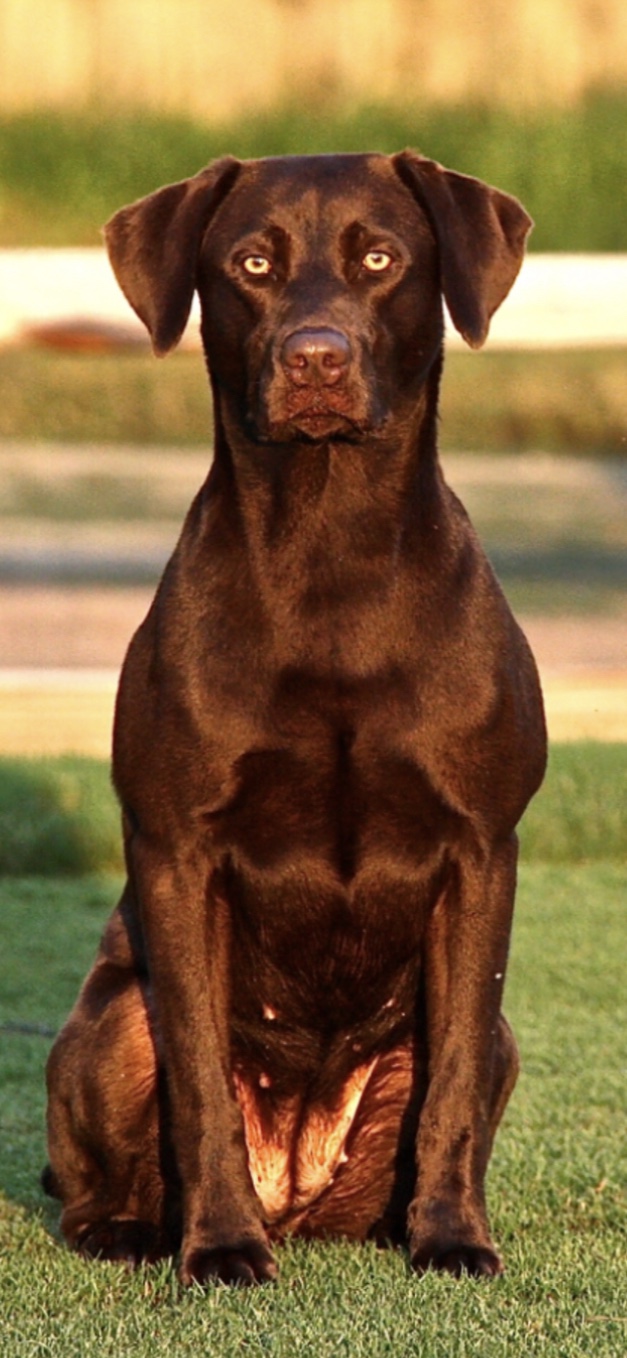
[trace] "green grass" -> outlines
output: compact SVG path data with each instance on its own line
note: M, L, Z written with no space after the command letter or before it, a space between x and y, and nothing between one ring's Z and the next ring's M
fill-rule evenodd
M624 980L624 879L620 865L599 861L581 865L530 863L522 870L506 1007L522 1047L523 1073L496 1145L488 1186L493 1227L506 1258L508 1274L495 1285L410 1275L404 1255L339 1244L290 1244L279 1251L279 1286L247 1293L220 1288L182 1293L170 1263L131 1277L115 1266L85 1263L67 1253L57 1238L57 1206L44 1201L36 1181L45 1156L43 1068L49 1039L4 1027L0 1059L3 1094L0 1116L0 1305L4 1355L14 1358L175 1358L205 1354L324 1358L410 1358L582 1358L620 1358L627 1346L627 1246L624 1211L624 1065L626 1057L627 1007ZM3 881L4 968L0 991L0 1024L58 1025L91 958L104 917L116 897L117 881L30 879Z
M591 742L579 742L570 744L554 744L550 750L548 770L544 784L526 812L520 827L521 858L523 862L540 862L557 865L610 861L624 866L627 855L627 747L622 744L603 744Z
M623 202L616 188L623 172L621 133L627 121L627 96L617 94L592 94L573 107L540 108L524 112L480 105L423 105L417 101L402 104L343 107L327 99L313 106L309 99L220 125L126 109L116 115L89 108L67 113L49 110L0 118L0 245L98 243L98 227L117 207L164 183L190 175L212 158L227 151L242 156L346 150L398 150L410 144L453 168L477 175L521 197L537 223L532 247L539 250L621 250L625 246Z
M66 755L58 758L0 758L0 877L28 874L81 876L86 873L119 873L122 869L118 811L106 762ZM627 847L627 751L625 745L585 742L553 746L546 781L524 817L520 831L522 860L555 864L580 864L597 861L624 863Z
M210 401L203 361L199 355L176 354L161 363L148 354L90 355L31 348L0 351L0 439L61 441L66 444L97 442L186 447L208 446L212 435ZM502 352L487 350L483 353L450 352L447 357L440 414L440 442L442 449L501 453L510 449L624 457L627 453L627 429L625 415L625 350L602 351Z

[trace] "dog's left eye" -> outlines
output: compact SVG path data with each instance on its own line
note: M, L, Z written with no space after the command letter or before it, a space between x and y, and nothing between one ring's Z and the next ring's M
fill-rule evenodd
M381 273L388 269L393 262L392 257L388 252L381 250L372 250L367 253L362 261L362 265L368 272L375 273Z
M256 277L266 276L272 272L272 263L268 258L262 255L249 255L243 259L242 264L243 269L250 275Z

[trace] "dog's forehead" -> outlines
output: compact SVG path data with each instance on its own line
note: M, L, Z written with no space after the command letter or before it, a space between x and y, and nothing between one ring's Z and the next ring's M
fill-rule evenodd
M338 192L348 183L354 192L396 177L389 157L380 153L336 153L331 154L280 156L242 162L240 183L256 182L280 195L298 194L314 189L325 196Z
M382 153L346 154L275 157L243 162L236 182L222 206L219 215L222 226L232 232L243 234L253 233L270 221L307 228L311 231L339 229L349 221L360 219L382 228L399 224L415 225L422 216L420 208L398 176L390 158Z

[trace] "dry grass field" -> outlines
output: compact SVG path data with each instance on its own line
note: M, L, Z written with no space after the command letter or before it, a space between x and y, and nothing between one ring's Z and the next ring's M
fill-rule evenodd
M117 673L128 640L147 609L152 589L63 591L0 591L0 627L8 647L22 657L22 667L0 670L0 755L56 755L70 752L108 758ZM627 610L624 618L528 618L522 620L541 669L550 737L555 741L588 740L627 741ZM90 639L97 654L99 668L61 668L64 652L84 661L92 655ZM32 641L31 653L40 659L47 653L49 667L24 667L27 617Z

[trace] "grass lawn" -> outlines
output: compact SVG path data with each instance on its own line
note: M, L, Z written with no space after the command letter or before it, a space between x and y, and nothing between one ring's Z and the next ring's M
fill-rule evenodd
M50 1039L72 1002L120 883L114 872L79 876L5 876L1 881L4 966L0 983L0 1125L0 1330L6 1358L160 1358L166 1355L328 1355L333 1358L423 1355L427 1358L580 1358L621 1358L627 1350L627 1237L625 1229L624 1078L627 1053L627 989L624 962L624 818L625 747L557 748L541 816L526 834L506 1006L522 1048L523 1072L498 1140L488 1181L492 1223L509 1271L495 1284L411 1277L404 1254L338 1244L288 1245L279 1252L279 1286L247 1293L220 1288L182 1292L169 1263L130 1277L114 1265L87 1264L70 1255L57 1239L57 1206L44 1200L37 1181L45 1157L43 1068ZM49 812L57 777L70 810L98 799L97 766L81 768L48 764ZM14 763L0 768L2 784L16 786ZM48 814L41 799L33 802L33 822ZM45 835L40 841L40 868L48 866Z

